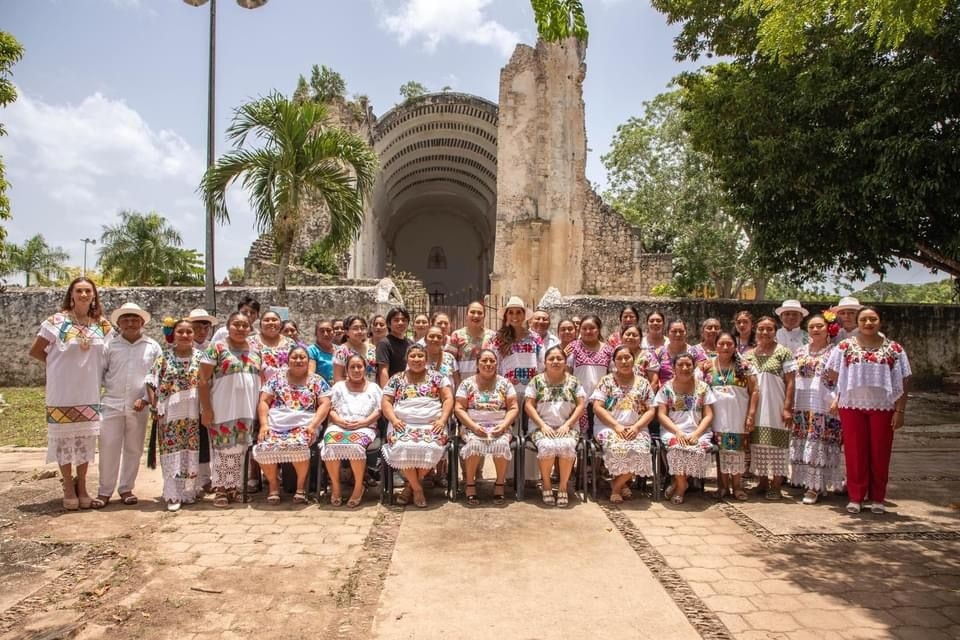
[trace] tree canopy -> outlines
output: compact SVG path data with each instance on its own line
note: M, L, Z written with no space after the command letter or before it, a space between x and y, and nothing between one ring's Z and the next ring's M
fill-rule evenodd
M41 234L37 234L21 245L8 244L5 249L8 259L3 275L23 273L25 277L25 286L31 286L31 278L35 279L35 284L48 287L67 272L65 264L70 255L62 247L50 247Z
M557 42L569 37L574 37L582 41L586 41L588 37L588 30L581 0L531 0L531 5L533 9L539 37L546 42Z
M17 95L15 87L10 79L12 66L23 57L23 48L13 36L0 30L0 108L4 107L16 100ZM9 219L11 214L9 200L6 193L9 184L5 178L5 167L2 157L0 157L0 220ZM5 269L5 263L9 258L4 250L3 240L6 236L6 229L0 224L0 270ZM3 125L0 121L0 136L7 134Z
M626 218L643 230L642 242L646 251L672 253L674 257L671 293L685 295L709 289L719 297L732 297L747 280L763 280L756 271L747 233L730 213L724 191L714 177L710 157L693 149L683 125L680 107L681 92L677 90L656 96L652 101L644 103L644 113L617 128L609 153L603 156L610 186L604 197L620 210ZM765 282L756 282L762 288Z
M676 42L678 55L691 56L705 52L734 57L732 61L707 67L677 79L684 90L681 106L693 148L711 157L714 172L732 204L732 213L750 233L762 268L790 273L795 281L821 278L828 269L857 278L870 269L883 273L889 266L911 260L954 275L960 274L960 145L960 8L955 0L930 32L910 31L897 50L880 50L866 28L847 29L835 22L808 27L804 49L782 63L757 54L759 20L736 10L740 3L686 2L679 0L655 0L654 4L683 26Z
M346 84L342 76L331 68L324 65L314 64L311 69L311 77L309 83L303 75L299 76L298 83L293 95L293 100L297 102L311 101L324 103L328 103L337 98L345 98Z
M424 84L412 80L400 85L399 92L404 99L405 100L411 100L426 94L430 91Z
M286 299L286 277L296 233L304 220L306 199L313 198L324 204L330 217L330 242L337 246L355 238L363 222L364 202L376 178L377 158L370 146L360 137L345 130L327 125L327 109L323 103L290 101L277 92L236 108L227 136L235 148L222 156L205 174L200 187L206 202L212 205L220 222L229 221L226 203L226 189L237 180L248 193L258 231L272 234L279 258L277 290L281 303ZM262 144L257 149L247 145L248 135Z
M203 284L204 267L199 254L194 250L181 248L182 238L163 216L155 212L143 213L124 210L119 213L120 222L114 225L104 225L101 237L98 263L103 274L118 284L138 286L192 285Z

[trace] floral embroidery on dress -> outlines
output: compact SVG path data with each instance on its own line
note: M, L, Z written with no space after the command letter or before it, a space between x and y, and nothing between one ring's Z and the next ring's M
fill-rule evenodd
M535 376L531 383L536 391L535 400L538 402L549 402L566 401L576 406L578 399L578 392L580 384L576 377L566 373L563 383L556 385L552 385L547 382L545 374Z
M696 412L696 416L702 414L702 412L708 387L706 383L698 380L692 393L681 393L676 391L672 385L665 385L660 391L666 402L663 403L669 411L684 412Z
M239 350L234 350L229 347L226 342L215 342L210 345L203 357L203 361L214 364L214 376L219 377L240 373L251 373L259 376L262 367L262 360L259 352L253 349Z
M461 383L456 396L465 398L469 409L481 411L502 411L506 409L507 399L513 388L505 378L498 377L493 388L489 390L481 390L476 383L475 378L471 377Z
M837 348L841 350L845 362L847 366L864 362L875 364L885 364L892 370L903 351L902 346L898 343L885 338L882 344L876 349L867 349L863 347L854 338L841 341Z
M632 411L639 415L645 413L653 401L654 395L649 383L645 378L635 375L632 385L625 387L617 383L614 374L606 374L598 383L592 397L596 398L602 394L605 410L610 411Z
M440 398L440 391L443 385L443 376L434 372L428 372L424 381L420 383L412 383L407 380L406 372L399 372L391 377L384 388L384 395L393 396L397 401L402 398L411 399L420 397L438 399Z
M303 385L290 385L286 375L278 375L272 378L263 386L262 391L272 394L273 398L270 408L286 408L300 411L315 412L320 403L320 398L330 391L330 387L322 377L316 374L311 374Z
M730 368L724 368L720 367L716 360L711 360L709 367L705 369L703 374L705 383L711 387L719 387L730 386L746 388L748 384L748 378L757 374L751 362L742 358L732 360Z

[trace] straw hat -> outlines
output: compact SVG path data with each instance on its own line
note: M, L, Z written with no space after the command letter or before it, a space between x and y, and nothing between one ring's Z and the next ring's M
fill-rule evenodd
M513 308L519 308L524 310L525 314L525 321L529 321L533 314L533 310L527 307L526 306L521 298L517 296L511 296L507 302L503 309L503 317L505 320L507 310Z
M785 311L799 311L802 315L802 317L806 317L810 314L808 310L804 308L798 300L790 299L783 301L781 306L775 309L775 312L778 317Z
M113 325L117 325L120 318L125 315L135 315L139 317L143 320L143 324L146 325L151 320L151 315L135 303L127 302L122 305L111 313L110 320Z
M847 296L848 297L842 297L836 306L835 306L830 310L836 312L842 310L858 310L862 308L861 303L855 298Z
M185 319L194 322L208 322L212 325L217 325L220 321L214 316L209 315L205 309L201 308L198 308L191 310Z

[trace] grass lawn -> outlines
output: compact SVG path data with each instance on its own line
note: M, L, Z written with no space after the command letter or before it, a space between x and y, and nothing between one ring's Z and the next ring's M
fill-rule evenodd
M10 445L36 447L43 447L47 446L46 413L43 387L0 387L0 394L9 406L5 406L0 414L0 445Z

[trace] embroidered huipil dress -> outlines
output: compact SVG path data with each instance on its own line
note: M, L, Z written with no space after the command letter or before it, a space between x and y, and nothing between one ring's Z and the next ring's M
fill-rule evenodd
M463 381L456 392L456 399L466 399L468 415L488 433L504 420L506 413L508 400L516 397L515 389L506 378L496 375L492 389L483 390L479 387L476 377L472 376ZM473 456L491 456L508 460L512 459L510 444L513 435L510 429L496 438L482 437L465 428L463 436L465 443L460 452L462 460Z
M309 460L312 440L306 427L313 418L321 402L321 398L329 392L330 388L322 377L316 374L308 375L303 385L290 384L285 370L281 370L264 384L261 391L272 396L269 406L267 431L264 439L253 447L253 457L258 463L275 464L300 462Z
M375 347L368 342L365 342L361 350L356 350L347 342L335 347L333 362L334 366L338 365L345 368L347 360L354 354L358 355L364 359L365 363L365 376L367 380L375 384L377 383L377 372L378 370Z
M180 357L171 349L166 349L154 365L148 384L155 389L157 406L157 450L163 478L163 497L165 501L190 502L196 498L199 467L200 410L198 395L199 371L203 351L194 348L189 356Z
M648 429L642 429L632 441L621 438L612 427L597 419L594 429L596 439L602 444L604 465L612 475L617 476L629 473L639 476L653 476L650 448L651 439ZM654 394L648 380L635 375L632 384L625 387L618 384L614 374L607 374L599 381L590 397L590 401L601 401L604 407L618 424L625 426L634 424L649 408L654 403Z
M390 378L383 390L383 395L394 398L393 410L397 418L407 424L404 429L398 429L392 424L388 425L387 440L382 449L383 457L392 468L399 469L419 468L424 469L435 467L443 456L447 438L446 430L435 435L430 424L442 416L441 388L451 386L448 379L436 373L428 373L421 383L413 383L408 381L406 372L399 372Z
M751 362L741 358L735 358L727 369L721 368L715 359L711 361L711 367L704 372L704 380L712 390L714 395L712 430L715 434L720 456L720 472L734 475L743 474L746 470L746 460L745 453L746 439L745 422L749 407L748 378L757 376Z
M557 385L550 384L545 373L536 375L527 388L524 396L534 399L538 414L545 424L554 429L562 426L575 409L580 399L586 399L586 395L581 384L575 376L565 372L563 382ZM536 427L531 421L529 425L531 438L537 448L537 459L552 459L556 457L576 458L576 448L580 433L577 428L571 428L565 436L557 437L549 437Z
M830 344L821 352L812 352L809 343L799 348L795 353L797 368L793 423L790 441L790 458L791 464L790 483L817 492L843 489L844 479L841 427L839 418L830 414L830 406L836 397L835 390L836 386L828 381L826 364L834 347Z
M349 430L330 423L324 433L321 455L322 460L366 460L366 448L376 439L375 421L372 426ZM361 420L380 410L382 395L380 388L374 383L366 381L363 391L352 391L345 380L335 383L330 393L331 407L341 418L348 421Z
M755 427L750 436L750 471L759 477L788 476L788 471L790 430L784 423L782 412L785 401L785 387L784 374L796 371L796 363L790 350L778 344L772 354L765 356L757 354L755 349L744 356L757 369L757 378L760 395L755 421Z
M661 388L656 397L656 404L666 406L670 420L686 435L691 435L696 431L702 418L704 406L715 404L715 396L709 386L701 380L695 380L693 393L678 392L674 387L674 381L669 382ZM700 436L694 445L682 445L674 433L662 428L661 441L668 447L667 458L670 475L682 475L700 478L705 476L707 464L707 451L711 446L712 432L709 428Z
M591 397L600 379L607 374L610 368L614 347L607 343L600 343L596 350L586 349L581 340L577 339L570 344L570 353L567 359L567 366L572 370L573 374L580 382L587 397ZM586 433L590 427L588 412L585 411L580 420L580 429L582 433Z
M67 313L57 312L42 322L38 335L47 341L45 399L48 442L46 462L61 465L82 465L93 461L102 418L100 395L101 378L105 361L104 354L105 338L111 330L111 325L105 319L86 325L74 323Z
M242 486L242 464L246 449L250 444L256 429L257 406L261 387L261 358L259 352L251 349L234 350L224 341L212 343L201 359L201 363L213 366L211 402L216 423L208 429L211 449L211 479L213 486L228 490L239 490Z

